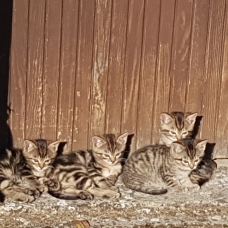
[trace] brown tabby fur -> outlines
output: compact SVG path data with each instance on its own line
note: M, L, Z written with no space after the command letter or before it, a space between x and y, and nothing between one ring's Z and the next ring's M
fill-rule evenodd
M194 126L196 121L197 113L170 112L172 113L161 113L160 118L161 122L160 123L160 139L159 144L163 145L167 145L169 147L171 143L180 139L187 138L187 137L192 138L193 136L193 131L195 126ZM203 159L200 163L197 168L193 170L190 174L190 178L193 183L201 185L210 180L215 169L216 169L217 165L213 160L209 159Z
M41 195L41 192L45 191L45 186L41 185L37 178L33 176L30 168L27 164L20 150L7 150L3 153L1 153L0 164L0 189L3 194L6 198L10 198L16 201L31 202L33 201Z
M45 185L49 188L50 187L58 186L58 184L54 180L50 180L49 177L53 169L53 163L57 155L58 147L60 143L59 141L52 142L42 139L37 139L35 140L26 140L24 141L23 152L24 157L32 172L32 174L38 178L41 184Z
M56 178L60 185L57 189L54 188L49 191L50 194L58 198L65 199L91 199L95 196L100 197L108 197L115 198L120 196L118 189L114 185L122 169L121 161L126 144L128 134L126 133L116 138L115 134L106 134L102 136L94 136L92 139L93 146L92 150L83 150L71 152L68 154L61 155L57 157L54 163L55 170L54 168L51 179Z
M131 157L127 161L123 169L122 179L125 185L130 188L134 190L150 194L162 194L167 192L167 189L173 188L182 189L194 188L198 189L200 187L196 184L194 184L190 181L189 176L190 172L197 167L201 160L204 154L204 151L206 146L207 140L183 139L172 143L170 147L163 145L158 145L148 146L140 149L133 153Z

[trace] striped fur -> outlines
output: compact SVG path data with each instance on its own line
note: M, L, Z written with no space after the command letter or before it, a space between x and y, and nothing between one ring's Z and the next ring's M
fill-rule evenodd
M164 145L154 145L145 147L135 151L132 155L127 161L123 169L122 179L125 185L130 188L134 190L150 194L162 194L166 193L169 188L185 189L188 188L197 188L198 190L198 185L191 182L188 176L193 169L195 169L200 162L203 156L207 140L182 139L171 144L171 148Z
M50 190L49 193L57 198L66 199L93 199L94 196L102 197L115 198L120 196L118 188L114 186L117 178L121 172L122 168L121 162L127 139L128 134L126 133L117 138L112 134L108 134L101 136L95 136L92 138L93 148L92 150L86 150L74 151L57 157L54 163L55 168L52 174L52 178L56 178L61 186L59 190Z
M162 145L170 146L172 142L185 138L190 137L192 137L194 127L196 118L197 117L197 113L190 113L176 112L172 112L170 113L161 113L160 118L160 139L159 144Z
M40 196L41 192L45 191L45 187L39 183L38 178L34 177L29 166L27 164L20 150L7 150L3 153L1 153L0 164L0 189L3 194L6 198L10 198L16 201L31 202Z
M33 175L39 178L40 183L48 187L49 188L59 188L59 184L56 180L52 180L49 178L50 174L52 171L53 167L53 163L57 155L58 148L60 143L59 141L51 142L44 139L38 139L34 140L26 140L24 141L23 152L25 159L31 170Z
M193 131L197 115L197 113L170 112L172 113L161 113L160 118L161 122L160 123L160 137L159 144L161 145L165 145L169 147L171 143L177 140L189 137L190 138L194 137L193 136ZM217 166L216 162L210 159L205 160L204 158L201 163L198 166L198 167L191 172L190 177L191 181L196 184L202 185L206 182L210 180L213 174L213 173Z

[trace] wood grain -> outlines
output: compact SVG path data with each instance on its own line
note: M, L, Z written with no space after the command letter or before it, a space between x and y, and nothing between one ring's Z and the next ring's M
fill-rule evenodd
M144 28L143 34L142 51L141 66L139 84L138 112L137 113L138 116L137 121L137 135L136 133L137 142L136 149L146 145L150 144L153 137L152 131L153 121L153 109L155 101L154 102L155 86L154 88L156 77L156 67L158 51L159 27L161 1L157 0L146 0L145 3Z
M120 133L121 125L121 115L123 100L122 101L123 87L124 70L125 60L126 36L127 25L128 13L128 0L118 1L120 0L114 0L112 10L112 17L110 46L109 59L109 67L107 87L106 112L105 123L106 121L105 130L106 133Z
M205 85L206 77L206 70L205 65L207 37L208 24L209 14L209 6L210 0L204 0L202 1L194 1L193 15L192 34L191 36L190 55L189 74L187 86L187 90L185 110L189 112L197 112L200 116L202 113L202 102L204 94Z
M155 91L153 109L153 134L151 139L152 143L157 143L159 139L158 131L160 124L160 114L163 112L168 112L169 108L170 84L170 72L171 64L172 44L173 28L174 22L175 0L163 0L161 4L161 11L159 27L158 52L156 67L156 78L154 87Z
M46 0L46 15L45 32L44 55L43 85L43 92L42 96L43 96L42 112L41 133L41 137L51 140L56 140L57 117L58 107L59 72L60 60L60 51L61 29L62 7L62 0Z
M105 117L106 103L107 83L109 60L110 38L111 18L111 13L112 1L106 0L96 0L95 16L94 33L93 61L92 82L90 98L90 122L89 127L88 142L90 142L93 135L99 134L103 134L105 129Z
M72 137L73 133L72 131L74 126L73 122L74 110L75 90L76 58L77 43L78 25L78 13L79 1L69 0L63 0L62 21L61 44L61 50L60 57L61 55L60 66L59 94L58 109L58 116L57 135L57 139L68 142L66 146L65 150L71 150L72 146Z
M188 0L184 1L178 0L176 2L175 16L174 29L172 49L172 57L170 74L171 82L170 90L169 111L185 111L185 100L188 72L190 43L192 23L192 16L193 0Z
M225 10L225 1L221 1L217 2L211 1L210 4L209 22L208 33L208 37L206 59L206 71L207 79L205 83L205 88L202 107L203 118L202 127L202 137L207 139L211 142L214 142L216 134L217 128L217 120L219 104L221 86L223 57L224 47L224 36L223 34ZM219 141L219 143L223 141Z
M14 1L13 10L12 36L11 51L11 64L9 92L9 102L11 106L12 111L10 117L10 127L13 135L14 147L21 147L23 144L23 140L25 137L25 104L26 86L27 64L27 50L28 44L27 40L28 24L28 0L17 0L19 1Z
M45 0L38 1L30 1L29 8L29 19L28 42L28 60L27 79L26 95L25 124L25 138L33 139L41 137L41 121L42 117L43 93L43 77L44 45L44 39L45 17Z
M123 101L122 106L123 104L122 117L122 121L121 132L127 132L130 134L136 134L137 113L138 91L139 84L140 66L141 56L142 46L141 48L142 41L143 29L144 7L144 1L140 0L133 0L129 2L129 12L128 21L127 38L126 53L125 58L124 85ZM136 141L134 139L131 146L134 151Z
M77 56L76 82L75 90L74 105L74 112L73 135L72 141L73 143L73 148L87 148L89 143L87 142L89 132L90 116L90 103L91 93L90 88L92 81L93 53L93 49L94 23L95 1L85 0L80 0L79 21L78 34L77 51L78 55ZM89 142L92 140L89 138Z

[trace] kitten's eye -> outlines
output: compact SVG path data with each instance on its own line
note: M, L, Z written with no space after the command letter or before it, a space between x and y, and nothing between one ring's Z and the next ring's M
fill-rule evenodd
M50 163L51 161L52 160L49 159L45 160L45 163Z
M187 135L189 133L187 132L183 132L182 135Z
M121 155L121 153L117 153L116 156L116 157L120 157Z
M109 155L107 154L103 154L103 157L108 158L109 158Z
M33 159L34 164L35 163L36 163L40 162L36 159Z
M188 164L188 160L183 160L183 163Z
M176 135L176 132L174 131L170 131L170 132L172 135Z
M193 161L196 163L200 160L198 158Z

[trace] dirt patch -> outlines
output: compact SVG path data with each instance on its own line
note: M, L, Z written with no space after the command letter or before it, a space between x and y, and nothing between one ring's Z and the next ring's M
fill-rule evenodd
M147 228L152 227L201 227L228 227L228 168L220 167L214 174L212 180L205 185L199 192L190 192L186 193L172 192L158 196L153 196L141 193L135 192L126 188L123 184L120 177L118 184L122 196L118 199L96 199L92 201L73 201L59 200L46 194L43 195L33 203L21 203L8 200L0 206L0 227L16 227L31 228L35 227L40 228L58 228L62 227L66 228L75 227L73 220L87 220L93 228L103 227L107 228L112 227L143 227Z

